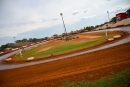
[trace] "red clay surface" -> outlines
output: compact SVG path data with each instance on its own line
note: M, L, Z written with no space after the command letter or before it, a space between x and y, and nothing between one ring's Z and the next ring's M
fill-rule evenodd
M71 81L76 81L76 82L84 80L89 81L93 81L101 78L102 77L107 75L111 73L109 72L115 72L115 73L130 67L130 43L128 43L126 44L99 51L92 53L82 55L66 59L56 61L43 64L36 65L15 69L10 70L0 71L0 87L56 87L68 80Z

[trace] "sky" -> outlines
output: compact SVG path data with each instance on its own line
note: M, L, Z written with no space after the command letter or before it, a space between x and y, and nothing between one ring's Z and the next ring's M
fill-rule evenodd
M109 11L109 15L110 19L116 15L117 13L124 12L130 8L130 0L0 0L0 46L7 43L14 43L15 40L18 40L25 38L41 38L53 36L55 34L61 34L65 32L64 29L62 19L60 13L62 13L65 24L65 25L67 32L78 30L87 26L93 26L101 24L109 20L108 17L107 11Z

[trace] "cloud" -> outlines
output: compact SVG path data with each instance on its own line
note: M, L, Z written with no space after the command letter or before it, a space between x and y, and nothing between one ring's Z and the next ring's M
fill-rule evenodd
M87 18L85 17L84 17L80 20L85 20Z
M79 14L82 10L80 9L85 9L92 5L93 3L93 2L85 0L81 2L80 0L79 0L75 2L75 0L57 0L53 1L39 0L41 1L33 0L26 0L16 1L18 0L11 1L7 1L3 0L4 2L5 3L1 5L0 12L1 12L0 17L0 37L7 36L14 36L19 35L25 32L30 32L34 30L43 29L51 28L55 26L60 25L62 26L62 19L60 20L57 19L60 18L60 14L62 11L64 18L64 22L65 20L66 25L70 25L73 23L75 23L75 20L79 20L84 16L83 13ZM86 3L89 3L89 5L86 5ZM71 3L76 2L73 4ZM75 15L77 16L74 16Z
M1 5L0 6L0 37L5 36L13 36L18 35L22 33L31 31L40 29L53 28L54 26L61 25L62 27L62 19L60 20L57 19L60 18L60 14L62 11L64 18L65 24L71 26L72 23L75 23L75 20L80 20L81 22L81 18L83 20L93 18L97 15L97 13L101 12L108 7L112 7L110 6L106 6L105 8L101 7L99 6L101 6L106 3L104 0L100 0L94 1L95 2L95 6L101 8L97 11L95 11L95 8L93 4L94 4L93 1L89 0L83 0L82 2L79 0L58 0L53 1L47 0L38 0L40 1L34 0L22 0L18 1L16 0L10 1L3 0L3 4ZM86 16L85 12L88 15L92 15L90 16ZM120 8L118 8L118 12ZM92 14L96 14L95 16ZM91 10L88 9L91 8ZM114 8L114 10L113 13L115 10ZM72 4L73 3L75 4ZM85 10L82 10L83 9Z
M108 10L109 13L113 13L126 12L130 7L130 5L121 5L119 6L118 6L110 10ZM106 12L108 11L105 11L101 13L105 14L108 13Z
M97 8L98 4L94 4L94 7Z
M60 19L58 18L53 18L55 19L51 19L54 21Z
M84 9L84 13L88 12L89 8L85 10Z
M46 19L42 19L39 21L44 22L48 22L50 20Z
M130 5L122 5L120 6L119 6L115 8L110 10L109 12L112 13L117 13L125 11L129 9L130 7Z
M101 2L100 5L106 4L105 3L105 2Z
M73 12L72 15L75 15L79 13L81 11L77 10Z
M100 6L105 4L105 2L99 2L101 3L96 3L95 2L94 7L97 8Z
M112 1L110 0L105 0L108 1Z
M82 20L94 18L96 15L91 15L93 16L86 16L81 19Z

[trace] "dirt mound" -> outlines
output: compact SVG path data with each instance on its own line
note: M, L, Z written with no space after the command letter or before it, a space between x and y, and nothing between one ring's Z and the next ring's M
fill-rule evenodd
M91 34L93 35L89 34L88 35L86 34L78 34L74 36L71 37L77 37L79 38L72 39L68 41L64 40L55 40L48 43L48 45L55 45L60 44L58 45L63 45L67 43L76 43L74 44L79 43L88 42L100 37L102 36L97 35L95 35Z
M93 39L101 37L102 36L92 35L81 34L76 36L80 37L78 38L85 39Z

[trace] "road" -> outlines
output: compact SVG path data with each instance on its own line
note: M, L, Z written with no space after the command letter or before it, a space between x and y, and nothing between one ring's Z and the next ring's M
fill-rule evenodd
M121 40L117 42L107 45L97 48L85 51L77 53L76 53L69 55L56 58L43 60L44 61L34 61L23 64L9 64L11 65L6 64L2 64L1 61L6 58L16 53L17 53L17 51L10 53L6 55L1 56L0 59L0 70L4 70L17 68L29 66L42 63L50 62L63 59L76 56L79 55L85 54L88 53L97 51L101 50L115 46L130 42L130 35L128 37ZM111 29L109 29L109 31L116 30L121 30L129 33L130 34L130 26L126 27L123 27ZM105 32L105 30L100 30L102 31L93 31L96 32Z

